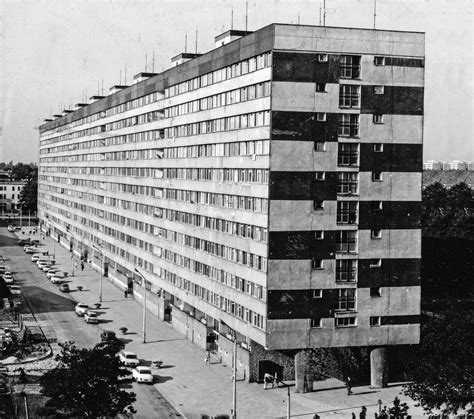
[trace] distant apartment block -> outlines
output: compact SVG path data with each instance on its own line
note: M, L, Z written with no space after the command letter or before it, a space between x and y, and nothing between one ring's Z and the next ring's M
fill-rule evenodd
M9 176L2 176L0 179L0 213L3 214L15 212L19 209L19 203L20 193L22 189L26 183L25 181L16 181L10 180Z
M42 227L77 254L99 266L101 253L105 256L104 273L120 285L141 293L143 285L150 293L150 303L156 313L198 345L218 351L227 363L234 338L239 342L239 365L252 380L260 377L267 364L288 374L284 359L294 359L298 389L304 381L305 348L367 346L373 348L373 385L382 385L386 379L381 367L388 346L419 343L420 319L421 198L424 77L424 37L423 33L273 24L254 32L229 31L216 38L216 49L204 54L180 54L173 58L173 67L159 74L139 73L133 86L114 86L106 97L93 97L90 104L80 104L40 126L39 211ZM145 272L145 282L134 270Z

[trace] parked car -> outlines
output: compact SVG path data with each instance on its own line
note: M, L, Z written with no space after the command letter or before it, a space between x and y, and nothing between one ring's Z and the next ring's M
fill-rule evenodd
M10 232L14 232L15 230L15 226L11 225L8 225L7 230Z
M36 253L31 256L31 261L36 262L41 259L41 258L45 256L41 253Z
M37 267L41 270L45 269L43 268L47 268L49 269L52 265L48 262L50 261L43 261L39 260L38 262L37 260Z
M52 265L48 263L49 264L39 266L40 269L45 272L48 270L52 267Z
M12 284L14 283L14 279L12 273L10 272L5 272L2 277L6 284Z
M55 272L50 275L50 278L55 277L62 279L66 278L67 274L64 272L60 270L56 270Z
M135 353L128 351L121 351L119 354L119 359L125 366L129 366L134 367L138 366L139 362L137 355Z
M143 366L138 366L132 370L132 380L137 382L140 383L147 383L152 384L153 382L153 376L149 367Z
M50 279L51 283L56 284L62 284L64 282L64 278L53 276Z
M84 315L84 321L87 323L98 324L99 322L98 318L97 313L88 310Z
M19 286L13 285L9 285L8 287L12 295L21 295L21 290Z
M69 285L66 283L62 283L59 288L60 291L63 292L67 293L70 292Z
M48 277L52 276L52 274L56 272L60 272L61 270L58 268L54 266L52 266L47 270L45 271L48 276ZM51 275L48 275L49 274Z
M88 311L89 307L87 304L83 303L77 303L75 307L75 311L78 316L84 316L87 311Z

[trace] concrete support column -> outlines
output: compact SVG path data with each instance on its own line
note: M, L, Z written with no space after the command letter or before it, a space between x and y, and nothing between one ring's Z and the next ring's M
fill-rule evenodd
M372 350L370 354L371 376L371 388L383 388L387 387L388 379L388 351L386 347L380 347Z
M295 355L295 393L308 393L307 376L307 354L305 350L302 350Z

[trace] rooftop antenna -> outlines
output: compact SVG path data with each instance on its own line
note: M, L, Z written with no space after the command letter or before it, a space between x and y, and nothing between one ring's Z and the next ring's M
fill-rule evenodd
M98 80L98 85L97 94L99 97L100 91L100 83Z
M145 72L147 72L147 54L145 54Z
M300 23L300 12L298 12L298 26Z
M374 25L373 27L375 31L376 28L376 10L377 0L374 0Z
M154 73L155 59L155 52L153 49L152 62L152 73Z
M197 55L198 47L198 29L196 28L195 44L195 52Z
M102 79L102 85L101 94L103 97L104 93L104 82Z
M124 74L124 85L127 85L127 68L125 65Z
M233 6L231 9L231 30L233 30Z
M246 1L246 6L245 23L245 31L247 35L248 25L248 1Z
M85 98L84 103L88 102L87 101L88 96L87 95L87 87L85 90Z
M122 72L120 69L119 81L119 85L122 85Z
M185 51L183 52L187 53L187 31L185 34Z

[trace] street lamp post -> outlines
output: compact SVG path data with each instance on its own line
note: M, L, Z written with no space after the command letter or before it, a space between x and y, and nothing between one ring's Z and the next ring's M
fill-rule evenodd
M99 303L102 303L102 286L103 268L103 260L104 258L103 253L96 245L92 244L92 247L101 255L101 259L100 276L100 282L99 299Z
M221 319L221 322L225 325L231 330L233 338L233 346L232 369L233 393L232 409L231 414L231 419L237 419L237 338L236 331L224 322Z
M146 343L146 279L144 275L135 267L135 272L142 278L143 282L143 296L144 294L143 301L143 343Z

